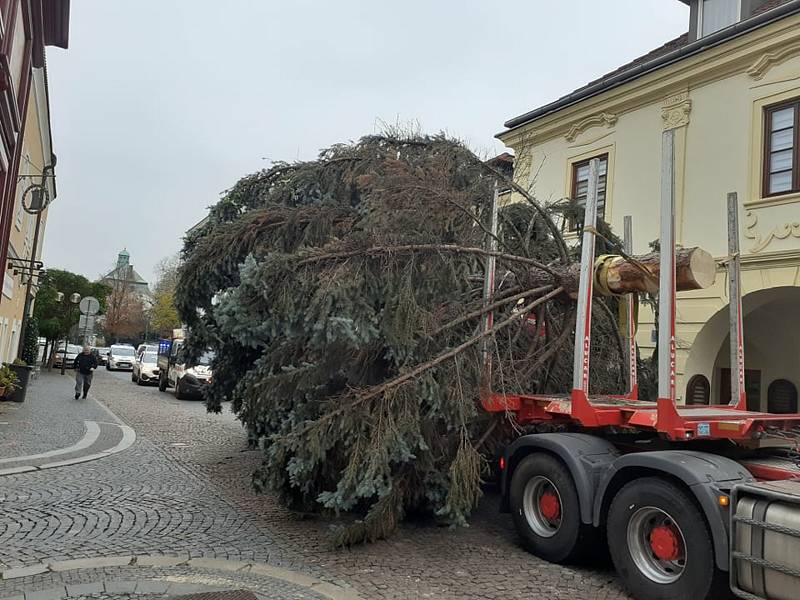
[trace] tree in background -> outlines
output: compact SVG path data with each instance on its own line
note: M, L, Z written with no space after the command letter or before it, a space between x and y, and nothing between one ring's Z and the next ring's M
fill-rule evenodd
M126 341L130 342L139 340L147 331L148 319L142 299L127 280L116 279L111 281L110 290L107 301L107 308L102 325L107 344Z
M107 297L111 290L103 284L90 282L85 276L59 269L49 269L42 279L41 284L36 296L33 313L38 323L39 335L46 338L47 342L45 357L49 355L47 349L51 349L54 342L65 338L73 326L77 325L79 318L79 310L69 311L69 295L77 292L81 297L94 296L99 300L101 314L107 309ZM58 292L64 293L64 297L59 303L58 298Z
M179 257L175 255L164 259L157 264L156 268L158 279L154 287L154 304L151 310L151 324L154 332L163 337L169 337L172 330L181 327L181 321L174 302L176 284L178 279Z

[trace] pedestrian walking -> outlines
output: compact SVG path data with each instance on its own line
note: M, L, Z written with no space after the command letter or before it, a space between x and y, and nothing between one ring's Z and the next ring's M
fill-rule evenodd
M75 378L75 400L80 399L82 389L82 397L85 399L91 386L93 374L93 369L96 369L98 365L97 360L90 346L85 345L82 352L76 356L74 363L74 367L76 371Z

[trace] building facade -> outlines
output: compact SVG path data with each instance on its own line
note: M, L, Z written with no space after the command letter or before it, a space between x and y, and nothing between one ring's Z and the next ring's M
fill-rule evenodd
M658 238L663 131L675 130L676 235L679 245L704 247L723 263L727 255L726 194L739 193L747 401L752 408L776 412L797 410L797 390L800 385L800 223L800 0L681 0L690 7L690 31L650 53L552 103L510 120L498 138L515 151L518 183L531 188L542 203L570 197L580 202L585 198L589 159L601 159L601 216L621 233L624 215L633 216L635 253L648 252L648 243ZM728 299L726 278L721 265L715 285L709 289L678 294L678 392L684 401L717 403L729 401ZM645 353L654 346L654 316L642 315L636 340ZM576 224L563 223L567 236L577 240Z
M0 0L0 262L3 266L3 286L0 298L0 360L9 361L16 357L21 334L28 280L32 277L30 259L39 260L47 218L47 209L41 210L38 237L36 233L37 217L28 210L48 205L56 196L54 173L55 163L51 133L45 50L46 46L68 47L69 0ZM35 284L30 295L35 295Z
M47 222L48 210L43 200L49 201L56 197L55 178L41 176L52 155L52 142L50 134L49 108L47 99L46 74L44 69L36 69L33 76L31 106L27 112L22 147L22 156L15 195L0 305L0 361L10 361L16 357L20 339L28 280L32 274L29 265L33 253L34 262L40 260ZM27 210L40 204L45 207L39 216ZM35 299L36 285L31 285L31 295ZM37 281L38 270L34 270L33 284ZM38 239L34 238L39 218Z

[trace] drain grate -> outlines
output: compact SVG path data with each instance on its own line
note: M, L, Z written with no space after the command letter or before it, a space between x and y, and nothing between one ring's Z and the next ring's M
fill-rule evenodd
M228 591L220 591L199 593L177 596L172 597L172 600L257 600L257 596L252 592L245 590L232 590Z

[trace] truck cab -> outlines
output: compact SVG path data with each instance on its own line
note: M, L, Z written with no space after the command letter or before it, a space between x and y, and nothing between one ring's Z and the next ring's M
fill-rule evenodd
M186 399L191 397L202 398L202 390L212 382L211 362L214 356L210 351L204 352L197 360L187 361L184 350L185 344L185 334L183 330L174 330L171 340L162 340L159 344L158 362L159 376L159 391L166 391L168 387L173 387L175 398L180 399Z

